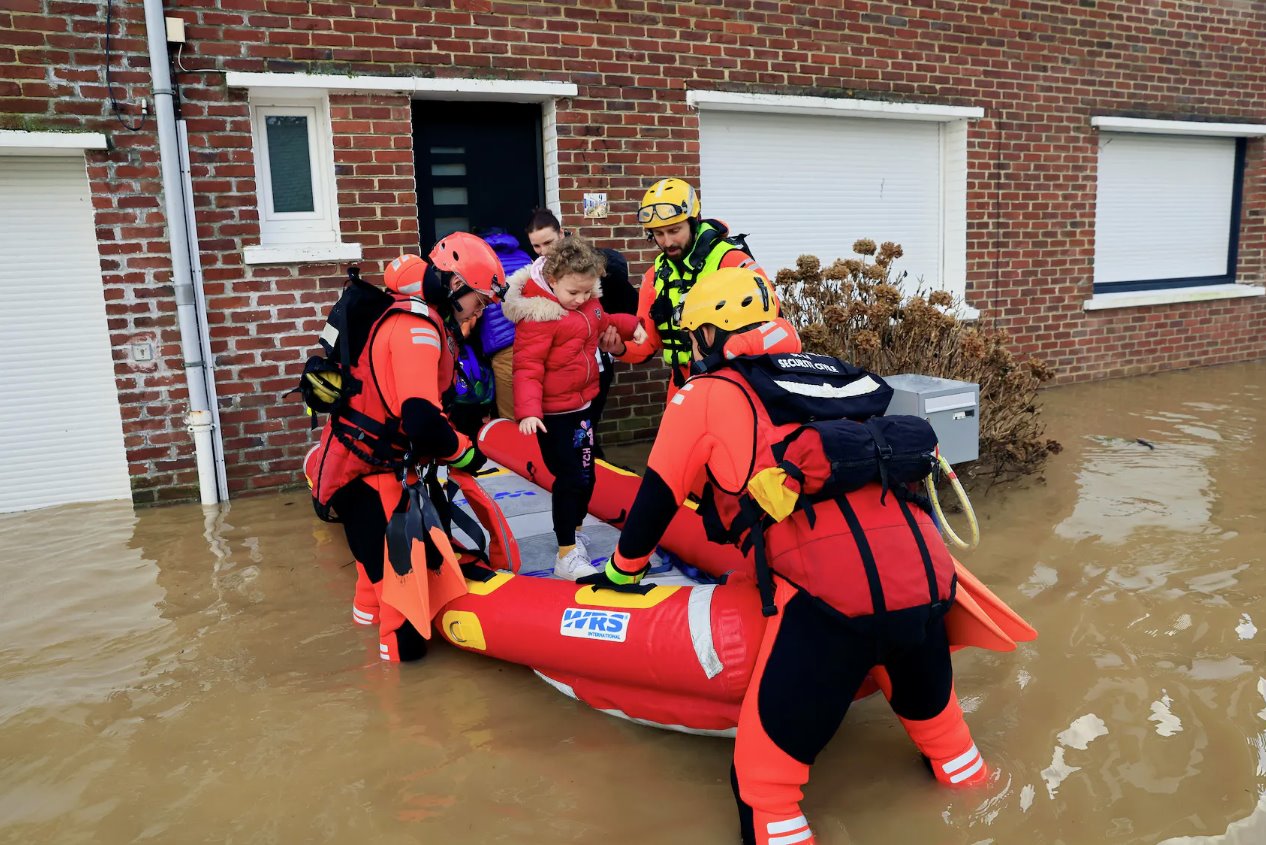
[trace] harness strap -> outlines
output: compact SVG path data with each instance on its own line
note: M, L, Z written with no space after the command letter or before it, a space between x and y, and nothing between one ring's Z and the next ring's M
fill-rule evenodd
M766 617L777 615L778 611L775 602L775 590L772 578L772 571L768 561L764 532L764 520L752 512L758 508L750 498L740 499L740 512L753 521L748 537L754 551L755 573L762 606L762 614Z
M479 522L465 511L454 504L454 500L461 488L450 477L445 484L445 497L450 506L450 515L451 523L463 532L475 545L474 549L463 550L474 555L487 564L491 565L488 550L488 539Z
M881 494L880 501L881 505L886 503L886 496L889 491L889 467L894 451L881 429L875 422L876 418L872 417L865 421L865 425L876 445L881 486Z
M919 551L920 557L923 563L929 587L930 603L935 606L940 602L938 592L935 572L928 547L924 538L907 503L900 497L896 497L898 505L912 533Z
M857 515L845 496L840 496L835 500L848 525L862 561L868 584L874 615L879 616L887 612L882 585L873 553Z
M438 477L438 464L432 462L423 477L441 528L446 536L452 537L454 525L466 534L475 545L474 549L462 548L463 551L473 555L486 564L490 563L487 551L487 538L480 524L452 501L461 488L453 481L447 478L442 485Z
M423 543L427 569L438 570L445 559L431 537L429 529L441 524L434 504L421 480L411 484L404 484L402 494L387 527L386 538L387 556L394 572L402 577L412 571L411 547L415 540Z

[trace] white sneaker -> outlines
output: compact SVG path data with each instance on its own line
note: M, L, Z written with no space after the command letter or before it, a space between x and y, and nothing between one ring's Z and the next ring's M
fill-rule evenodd
M575 581L579 578L599 573L599 569L591 563L582 546L578 545L561 558L557 558L553 572L556 577L571 581Z

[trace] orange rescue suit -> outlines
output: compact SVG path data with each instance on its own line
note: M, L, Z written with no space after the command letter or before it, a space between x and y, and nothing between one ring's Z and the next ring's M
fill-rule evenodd
M348 401L348 413L336 414L326 423L319 446L308 461L314 497L322 506L328 504L331 496L354 479L378 473L399 474L410 444L401 427L402 407L408 399L422 399L439 410L443 395L453 385L457 340L436 311L420 298L396 295L396 302L376 321L365 349L351 371L363 389ZM450 459L462 454L470 445L468 439L458 434L459 448L452 454L414 457Z
M853 617L947 602L953 596L954 564L930 516L874 483L847 495L842 502L820 502L810 510L800 510L765 531L768 561L774 571L844 615ZM771 447L797 428L797 424L773 425L759 399L736 372L724 370L690 379L668 404L647 468L662 480L672 501L656 506L644 504L642 513L657 513L670 504L674 510L692 492L702 492L706 507L714 507L723 526L729 529L740 514L739 497L754 474L777 463ZM650 550L645 547L645 534L654 542L660 535L652 525L643 526L636 502L623 529L615 564L622 573L640 570ZM638 498L653 496L659 485L644 485Z

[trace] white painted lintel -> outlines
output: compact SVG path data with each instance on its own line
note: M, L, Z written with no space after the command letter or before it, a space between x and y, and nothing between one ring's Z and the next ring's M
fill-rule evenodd
M931 104L787 95L761 94L699 90L691 90L687 92L687 104L697 109L854 117L937 121L942 122L981 119L984 115L984 108Z
M86 150L107 150L107 139L104 134L91 132L44 132L13 130L0 130L0 155L30 155L51 156L80 155Z
M493 100L497 101L538 102L577 95L578 91L576 84L546 81L455 78L366 76L350 76L321 74L229 72L225 77L229 88L263 89L296 93L303 91L326 91L404 93L418 99Z
M1195 136L1238 137L1266 137L1266 124L1249 124L1164 120L1101 116L1091 116L1091 126L1104 131Z

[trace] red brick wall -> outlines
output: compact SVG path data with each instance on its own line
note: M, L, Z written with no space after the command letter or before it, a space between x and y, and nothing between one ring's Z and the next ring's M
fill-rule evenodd
M600 243L625 250L636 272L651 257L630 214L645 186L666 173L698 179L698 119L685 104L686 88L890 99L983 107L987 116L969 131L968 300L1012 332L1018 349L1047 356L1065 380L1099 378L1266 356L1266 302L1261 298L1088 312L1081 305L1091 295L1097 134L1088 123L1092 115L1266 123L1266 20L1249 2L1055 2L791 3L757 0L688 4L634 0L605 2L308 3L297 0L170 2L166 11L188 24L180 81L191 132L193 178L231 487L236 492L299 481L298 463L311 437L296 404L282 401L340 284L341 266L246 266L241 251L259 238L246 92L226 88L221 70L553 80L576 83L579 95L558 103L558 159L563 217ZM183 420L185 400L152 119L134 134L111 117L103 75L104 9L99 3L9 0L0 9L0 128L83 129L109 133L112 150L88 154L118 382L137 500L188 497L196 480ZM408 101L404 96L333 94L331 100L342 238L364 244L366 273L417 240ZM139 0L113 3L112 76L130 122L149 89L142 9ZM1239 267L1241 281L1266 282L1266 150L1255 140L1249 144ZM611 435L647 435L664 386L662 369L623 371L608 416ZM585 191L607 191L614 214L600 224L576 226ZM130 343L154 341L159 354L152 364L132 361Z

